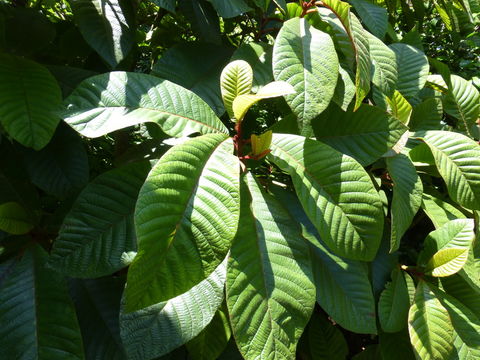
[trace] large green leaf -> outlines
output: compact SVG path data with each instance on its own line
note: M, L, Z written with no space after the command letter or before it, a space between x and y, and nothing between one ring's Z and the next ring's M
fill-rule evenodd
M429 98L423 102L413 107L412 113L409 126L412 131L431 130L436 130L441 128L441 122L443 115L443 106L441 100L437 98Z
M446 113L456 118L460 121L460 128L465 130L470 135L472 126L475 126L480 114L480 93L472 83L456 75L452 75L450 79L448 92L444 100L444 109Z
M290 175L299 198L309 218L318 230L323 241L338 255L357 260L372 260L375 256L381 240L383 228L383 211L380 198L368 174L359 163L352 158L337 151L321 142L294 135L274 134L269 158Z
M129 360L136 360L153 359L166 354L196 337L212 320L224 297L224 290L226 266L224 261L205 279L186 292L166 302L162 302L132 313L120 312L120 328L122 341Z
M0 318L2 322L0 329L0 345L2 356L7 359L36 360L47 360L84 359L81 336L74 307L68 295L67 288L62 276L44 267L48 254L36 244L27 249L21 260L14 265L0 285Z
M369 279L369 271L367 265L363 262L345 259L335 255L325 246L313 224L309 220L295 194L290 192L272 187L271 189L277 198L290 213L293 218L302 226L302 236L311 243L312 264L317 292L317 302L328 315L337 323L349 331L361 333L376 333L375 302L372 292L372 286Z
M321 4L331 10L340 21L347 35L351 48L347 52L353 52L356 64L356 76L355 80L356 90L356 95L355 110L360 106L363 100L370 90L371 66L369 46L369 41L365 31L356 16L349 11L351 6L347 3L339 0L322 0Z
M211 3L206 0L183 0L178 3L180 11L190 23L193 31L199 40L221 45L221 39L219 19L216 12Z
M408 330L405 326L405 329L400 332L394 333L389 333L381 332L379 335L379 341L380 349L383 359L394 360L415 360L415 358L409 336Z
M308 321L315 303L315 288L312 282L312 277L308 244L301 237L300 227L294 223L286 210L270 195L264 192L249 172L242 184L242 204L239 231L232 245L227 269L226 296L233 333L240 351L246 360L263 358L267 359L294 359L297 343Z
M386 45L376 37L367 32L365 32L368 38L370 49L370 56L372 64L372 83L381 90L381 92L387 96L391 96L396 87L397 79L397 69L395 53Z
M250 93L253 82L253 71L251 66L245 60L235 60L227 65L222 71L220 80L221 94L226 109L231 118L234 116L232 106L234 101L237 96Z
M400 154L386 159L387 169L393 182L393 198L391 204L391 239L390 252L398 250L402 236L405 234L422 203L423 185L421 180L417 173L415 168L410 159L405 154Z
M285 22L276 38L273 51L273 73L276 81L286 81L294 87L296 93L285 97L287 102L297 117L299 122L301 133L306 136L311 136L310 121L326 109L333 97L338 77L339 65L333 41L329 35L313 27L304 18L294 18Z
M310 320L306 330L306 335L308 343L309 351L311 358L315 360L329 360L334 359L341 360L345 360L348 353L348 345L341 331L323 316L322 316L315 312Z
M448 277L441 278L442 289L450 295L454 297L467 307L480 319L480 303L478 300L479 290L474 289L469 282L468 282L459 274L455 274Z
M409 311L409 329L410 337L417 359L426 360L432 360L447 359L453 348L454 332L448 312L435 295L425 281L421 280L417 286L414 302Z
M377 5L367 0L350 0L350 4L351 3L361 19L366 26L375 36L379 38L383 38L387 30L388 21L388 17L387 10L383 7Z
M59 121L59 116L55 113L61 109L61 91L55 79L46 68L32 61L6 54L0 54L0 95L3 100L0 109L0 123L8 134L22 145L38 150L44 147L50 140Z
M313 122L313 128L317 139L329 145L337 150L354 158L365 166L370 164L377 160L395 145L401 137L407 131L407 127L383 110L379 108L364 104L355 112L344 112L337 107L332 105Z
M252 9L246 4L245 0L231 0L227 1L223 0L208 0L213 6L221 17L228 18L234 17L239 15Z
M350 73L341 66L339 66L339 77L336 86L334 95L332 99L342 110L347 111L348 107L355 96L356 88L354 83L351 77Z
M135 211L135 223L138 242L138 253L129 269L126 293L126 312L134 311L156 303L170 299L185 292L208 276L225 257L237 230L239 215L239 159L233 155L233 142L223 134L211 134L195 138L174 147L161 158L151 172L140 192Z
M406 325L410 306L410 300L406 281L403 272L397 268L392 271L391 282L387 283L385 288L381 294L378 305L378 315L382 329L386 332L392 333L401 331Z
M422 208L437 229L439 228L451 220L462 218L465 218L465 215L459 210L451 204L425 192L424 192L422 196Z
M442 249L435 253L425 266L425 273L432 276L437 277L444 277L449 276L458 272L465 264L467 260L468 256L468 249L460 248L445 248L447 249Z
M116 130L145 122L153 122L161 126L163 131L169 135L181 137L197 132L204 133L228 132L226 128L216 116L212 109L199 97L192 92L171 82L146 74L122 72L112 72L105 74L94 76L82 82L78 87L65 101L67 109L64 115L65 121L77 131L86 137L99 137Z
M118 278L108 277L92 280L72 279L70 283L70 291L77 310L78 316L85 352L86 359L95 360L115 359L122 360L127 358L120 337L119 316L121 295L124 287L124 281Z
M232 53L229 48L212 44L197 42L193 43L189 42L176 45L168 49L154 65L151 74L173 82L185 88L190 90L202 98L219 116L223 114L225 110L221 95L219 81L221 73Z
M470 209L480 209L480 147L476 142L463 135L451 132L441 131L427 131L415 133L428 145L432 153L439 172L447 185L448 192L452 200L464 207Z
M129 25L123 13L120 0L76 0L70 2L75 21L79 28L82 35L88 44L114 69L129 53L135 42L135 34L133 30Z
M423 52L409 45L401 43L397 43L389 46L395 53L398 73L397 90L404 96L408 98L416 95L425 85L429 71L428 59Z
M7 202L0 204L0 231L6 232L10 234L19 235L28 233L34 226L30 218L29 214L19 203L15 202Z
M53 268L72 277L93 278L110 274L125 266L122 260L122 253L136 250L136 241L133 214L138 194L150 168L149 162L145 161L138 163L132 163L123 167L106 172L95 179L80 193L66 217L60 230L59 235L54 244L48 264Z

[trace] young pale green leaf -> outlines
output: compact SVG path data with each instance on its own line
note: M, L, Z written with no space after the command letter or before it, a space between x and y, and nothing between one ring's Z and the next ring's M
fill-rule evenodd
M344 112L337 107L332 105L312 123L316 139L321 141L331 146L337 150L354 158L365 166L370 164L377 160L394 146L400 139L402 135L407 131L407 127L382 109L364 104L355 112Z
M453 349L454 331L449 315L447 311L425 281L421 280L417 286L414 302L409 311L409 319L408 326L411 340L417 359L426 360L430 360L447 359Z
M28 233L34 226L28 212L17 202L7 202L0 205L0 230L6 232L10 234L19 235Z
M303 237L310 242L314 279L317 291L317 302L330 317L344 328L350 331L360 333L376 333L375 302L369 277L369 271L367 265L363 262L345 259L335 255L325 246L315 227L308 218L295 194L272 186L270 189L295 220L301 225Z
M133 216L135 205L139 191L144 182L150 167L147 161L132 163L120 168L109 171L101 175L88 184L75 201L70 212L66 215L58 237L54 243L49 262L49 266L64 274L72 277L87 278L93 278L110 274L124 267L122 260L122 253L136 250L136 241Z
M395 90L392 96L386 98L388 106L389 104L390 111L394 117L404 124L408 126L412 112L412 107L410 103L405 99L399 91Z
M452 275L458 272L465 264L467 260L468 256L468 249L461 248L457 248L449 247L440 250L432 256L432 257L427 263L425 267L425 273L432 276L437 277L444 277Z
M227 1L221 0L208 0L213 6L220 16L224 18L229 18L237 16L252 9L246 4L245 0L231 0Z
M310 122L319 114L326 109L333 97L338 77L339 66L337 54L331 37L310 25L304 18L293 18L284 23L275 41L273 52L273 72L275 80L287 82L293 86L295 93L284 97L298 119L300 131L303 135L310 136L311 132Z
M171 136L182 137L198 132L203 134L210 133L228 133L227 129L217 117L211 108L199 97L192 92L171 82L146 74L123 72L112 72L95 76L83 81L77 88L65 101L67 109L64 114L64 120L77 131L86 137L98 137L123 128L146 122L153 122L158 124L164 132Z
M220 83L222 97L226 110L230 117L234 116L233 108L233 103L236 97L240 95L249 94L251 90L253 82L253 71L251 66L244 60L235 60L227 65L223 70L221 74Z
M356 90L355 85L349 72L343 68L344 67L339 66L339 76L335 90L334 95L332 99L343 111L347 111L348 108L355 95Z
M258 88L264 86L273 80L272 63L272 55L273 49L272 45L267 44L263 42L259 43L250 42L252 43L245 43L238 47L231 57L231 61L238 60L243 60L249 63L253 71L253 80L252 91L256 92Z
M122 6L128 4L119 0L77 0L71 2L74 19L83 37L88 44L109 64L111 68L115 68L130 52L135 42L135 33L128 23L123 13Z
M411 224L414 217L422 203L423 185L421 180L417 173L415 168L410 159L405 154L400 154L386 159L387 169L393 182L393 196L391 204L391 224L390 251L393 252L399 249L401 239Z
M345 360L349 352L347 343L341 331L335 326L324 316L322 316L315 312L312 317L306 330L306 336L307 336L310 353L311 358L317 360L330 360L332 359Z
M183 87L192 91L205 101L215 112L219 116L225 112L219 82L220 75L224 67L228 62L231 55L231 49L222 46L204 42L191 42L187 43L181 43L174 46L165 51L157 62L153 66L151 74L173 82Z
M381 240L383 229L383 211L380 198L368 174L359 163L352 158L337 151L321 142L294 135L274 134L269 158L292 177L294 186L304 209L312 222L318 230L323 241L337 254L351 259L368 261L374 258Z
M231 336L231 332L227 310L226 308L221 307L216 312L211 322L204 328L202 332L186 344L190 357L194 360L209 360L218 358L227 346Z
M396 87L398 74L397 73L396 57L394 51L392 50L380 40L376 37L365 31L369 41L370 51L370 56L372 64L372 82L381 92L387 96L391 96Z
M135 213L135 222L138 246L138 253L129 269L126 291L126 312L134 311L159 302L167 300L185 292L208 276L225 257L237 230L239 215L239 172L240 166L237 157L233 156L233 142L223 134L209 134L189 140L170 149L157 163L148 176L141 190L137 201Z
M124 281L119 278L111 277L105 277L91 280L72 279L70 282L70 292L75 305L78 316L85 352L85 358L95 360L113 359L126 360L126 355L120 337L119 317L121 296L124 288Z
M120 334L128 359L136 360L153 359L169 353L169 352L193 339L201 333L212 320L224 297L224 291L226 267L226 261L223 261L209 276L186 292L166 302L162 302L132 313L120 312Z
M472 125L474 127L480 115L480 93L472 83L456 75L452 75L448 92L444 100L444 109L446 113L456 118L460 121L460 128L466 131L470 136Z
M259 135L252 134L251 137L251 141L252 153L254 156L264 154L270 148L272 137L272 132L271 130Z
M425 85L429 71L429 66L428 59L423 52L409 45L400 43L396 43L389 46L395 53L398 73L397 90L404 96L408 98L416 95Z
M387 31L388 19L387 9L365 0L349 0L358 14L362 21L371 32L378 38L382 39Z
M356 76L355 80L356 92L356 100L354 110L358 109L363 101L363 100L370 90L371 66L369 43L368 37L360 22L354 14L350 13L350 5L346 2L338 0L321 0L322 5L326 7L333 12L340 21L346 33L347 33L351 48L353 51L356 63Z
M378 315L382 329L386 332L393 333L401 331L407 324L408 313L410 306L410 299L404 273L400 269L396 268L391 275L391 282L387 283L385 288L381 294L378 305Z
M55 113L61 109L61 91L55 79L46 68L32 61L22 58L7 54L0 54L0 94L3 100L0 109L0 123L9 135L24 146L39 150L49 142L55 131L60 117Z
M414 134L420 138L427 144L433 155L438 170L445 182L451 199L467 209L480 209L480 147L475 141L463 135L456 133L444 131L427 131Z
M412 113L409 126L412 131L417 131L436 130L441 128L441 121L443 117L443 106L441 100L438 98L429 98L423 102L413 107Z
M263 87L255 94L245 94L236 96L233 102L232 107L234 117L238 122L242 121L249 108L260 100L282 96L290 95L295 93L295 89L288 83L284 81L275 81L268 84Z
M311 265L307 242L303 241L300 228L276 199L263 191L252 175L248 173L242 185L242 203L239 231L232 245L227 269L226 296L233 333L240 351L246 360L263 358L276 359L283 358L287 359L294 358L297 343L308 321L315 303L315 288L312 282Z
M36 244L27 249L22 258L9 271L6 277L0 282L0 318L2 322L0 329L0 345L2 356L7 359L44 360L84 359L84 354L82 346L82 339L74 307L68 295L67 288L63 277L57 273L45 267L45 262L48 257L47 253Z
M434 225L436 229L440 228L446 223L452 220L457 219L462 219L467 217L463 213L451 204L440 199L434 196L424 192L422 196L422 209L430 219Z

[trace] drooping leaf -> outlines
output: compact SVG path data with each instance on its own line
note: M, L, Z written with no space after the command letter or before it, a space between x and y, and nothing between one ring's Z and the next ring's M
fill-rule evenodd
M234 17L251 10L249 6L246 4L245 0L231 0L227 1L221 0L208 0L213 6L221 17L225 18L229 18Z
M234 116L233 109L233 102L237 96L250 93L253 81L253 71L250 65L245 60L235 60L227 65L222 71L220 81L221 92L224 104L227 111L231 118Z
M383 331L392 333L401 331L406 325L410 306L410 301L406 281L403 272L397 268L391 273L391 282L387 283L385 288L381 294L378 305L378 315Z
M311 358L317 360L328 360L332 359L345 360L348 353L348 347L344 337L341 331L323 316L321 316L317 313L314 313L306 330Z
M336 254L352 259L369 261L374 258L382 237L383 227L383 212L380 198L371 181L370 177L359 163L349 156L340 153L329 146L320 142L293 135L274 134L269 158L292 177L294 186L301 202L308 216L319 232L322 239Z
M98 137L119 129L146 122L153 122L158 124L164 132L171 136L182 137L196 132L205 133L226 133L227 129L216 116L211 108L199 97L192 92L176 84L146 74L122 72L112 72L105 74L94 76L82 82L79 86L65 101L67 109L64 115L65 121L77 131L86 137Z
M427 131L415 133L428 145L432 153L439 172L447 185L448 192L452 200L464 207L470 209L480 209L480 147L475 141L463 135L451 132L443 131Z
M293 18L284 23L276 39L273 50L273 72L275 80L288 82L295 90L295 94L286 96L285 99L298 119L300 131L304 136L311 136L311 131L310 121L326 109L333 97L338 77L339 65L333 42L330 36L315 28L302 18Z
M24 146L39 150L49 142L60 119L56 113L61 109L61 91L55 79L46 68L32 61L22 58L7 54L0 54L0 92L3 104L0 108L0 123L9 135Z
M131 313L126 313L124 308L120 315L120 329L122 342L129 359L136 360L153 359L168 353L196 337L212 320L224 297L224 290L226 265L224 261L205 279L186 292L165 302L159 303Z
M273 80L272 65L272 54L273 48L271 45L263 43L253 43L245 43L235 50L231 58L231 61L238 60L243 60L249 63L253 71L253 82L252 89L255 93L258 89L258 88L265 85Z
M125 266L122 261L122 253L136 250L136 241L133 214L138 194L150 168L148 161L132 163L120 168L109 171L101 175L88 184L77 198L70 211L66 216L52 250L49 265L62 273L73 277L92 278L110 274Z
M157 163L150 173L139 194L135 212L135 222L138 246L138 253L129 269L126 291L126 312L134 311L156 303L170 299L183 293L207 277L224 258L236 233L239 215L239 167L238 158L233 155L233 145L230 139L226 140L226 135L211 134L192 139L169 150Z
M286 210L282 208L276 199L263 191L251 174L247 174L242 186L242 206L238 233L231 250L227 270L226 294L233 334L240 351L246 360L262 358L293 358L298 341L311 314L315 301L315 288L312 282L308 245L300 236L300 227L296 226Z
M413 219L420 207L422 203L423 185L421 180L417 173L415 168L410 159L405 154L400 154L386 159L387 169L393 182L393 198L391 204L391 236L390 251L393 252L399 249L401 239L411 224Z
M0 329L0 345L2 356L12 359L38 360L49 359L53 360L74 359L84 359L81 336L74 307L68 295L66 284L62 276L45 267L45 262L48 256L37 244L27 249L23 256L8 273L6 278L0 283L0 319L2 319L2 325Z
M417 359L427 360L447 359L453 348L454 332L448 312L435 295L425 281L421 280L417 286L414 303L409 310L409 323L408 323L411 342L413 346Z
M361 0L350 0L350 4L351 3L361 19L368 29L377 37L381 39L383 38L387 30L388 21L388 17L387 10L383 7L377 5L369 1Z
M395 53L386 45L376 37L367 32L366 33L368 38L370 49L370 56L372 64L372 82L381 92L387 96L391 96L396 87L397 79L397 69Z
M98 360L111 359L117 359L122 360L127 358L120 338L119 315L121 298L125 282L118 278L108 277L99 279L91 280L72 279L70 283L70 291L77 310L78 318L82 335L86 359Z
M75 21L86 42L100 55L111 68L115 68L130 52L135 42L135 34L125 18L120 0L77 0L70 3Z
M365 166L370 164L378 159L396 144L403 134L407 131L407 127L381 109L376 107L371 106L364 104L355 112L344 112L337 107L332 105L323 113L313 121L313 127L316 139L321 141L331 146L337 150L354 158Z
M0 230L11 234L18 235L25 234L29 232L34 226L27 211L17 202L7 202L0 204Z
M359 333L376 333L375 302L372 292L372 286L370 282L368 268L364 262L345 259L335 255L327 248L321 239L315 227L308 218L295 194L284 190L280 191L272 186L271 190L293 217L302 227L302 236L311 243L312 263L315 283L317 290L317 302L333 320L347 330Z
M396 43L389 46L395 53L398 73L397 89L403 96L407 98L415 96L425 85L429 71L428 59L423 52L409 45L400 43Z
M220 76L223 69L231 55L231 50L225 47L207 43L197 42L193 43L192 42L179 44L168 49L154 65L151 74L173 82L183 87L192 91L205 101L215 112L219 116L223 114L225 110L223 104L219 82Z
M442 200L434 196L424 192L422 196L422 208L437 229L439 228L451 220L462 218L465 218L465 215L459 210L455 207L449 203Z

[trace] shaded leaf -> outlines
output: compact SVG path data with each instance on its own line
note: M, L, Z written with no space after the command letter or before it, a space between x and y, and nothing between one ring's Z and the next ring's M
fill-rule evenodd
M410 302L408 290L405 278L403 272L397 268L391 273L391 282L387 283L385 288L381 294L378 305L378 315L382 329L386 332L392 333L401 331L407 324L408 313L410 306Z
M32 223L28 213L21 205L16 202L7 202L0 204L0 230L11 234L18 235L25 234L29 232L35 225Z

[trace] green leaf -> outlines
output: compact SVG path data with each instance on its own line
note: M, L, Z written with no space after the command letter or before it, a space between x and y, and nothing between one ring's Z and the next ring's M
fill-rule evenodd
M211 134L192 139L169 150L157 163L150 173L139 194L135 212L135 222L138 246L138 253L129 269L126 291L126 312L134 311L159 302L167 300L185 292L208 276L225 257L237 230L239 215L239 159L233 155L233 142L221 134Z
M24 164L32 182L37 186L48 194L52 194L60 198L79 190L85 186L89 180L89 172L88 157L80 136L72 129L64 124L60 124L57 128L56 132L52 139L46 147L39 151L29 150L25 150L23 154Z
M428 131L424 132L419 132L415 134L423 140L429 147L434 157L437 168L445 182L451 199L467 209L480 209L480 147L476 142L463 135L451 132L443 131Z
M315 311L306 330L311 359L319 360L330 360L332 359L345 360L348 354L348 345L341 331L323 316L318 315Z
M175 10L176 0L152 0L156 5L170 12L175 13Z
M392 281L386 284L385 288L381 294L378 305L378 313L381 326L384 332L392 333L401 331L406 325L410 306L410 301L406 281L403 272L397 268L392 272L391 277Z
M228 316L226 309L220 308L215 314L212 320L202 332L186 344L190 357L194 360L206 360L217 359L225 349L231 336L231 331Z
M316 118L312 125L317 139L329 145L335 149L354 158L365 166L370 164L377 160L395 145L401 137L407 131L407 127L381 109L365 104L359 108L356 112L345 112L334 106L330 106L326 111Z
M237 16L252 9L246 4L244 0L231 0L227 1L221 0L208 0L213 6L221 17L226 18L236 17Z
M239 95L233 100L232 108L234 116L237 121L242 121L245 115L251 106L263 99L271 98L288 95L295 93L295 89L288 83L284 81L275 81L268 84L263 87L255 94L247 94Z
M295 194L285 190L281 191L272 186L271 190L296 221L302 225L302 236L311 243L312 263L317 294L317 302L330 317L344 328L350 331L360 333L376 333L375 302L372 292L372 286L369 279L369 271L367 265L363 262L345 259L335 255L327 248L321 239L315 227L308 218Z
M400 43L396 43L389 46L391 50L395 51L398 75L397 85L397 89L403 96L407 98L415 96L425 85L429 71L428 59L423 52L409 45Z
M388 17L387 10L384 8L368 1L362 0L350 0L351 5L352 4L362 21L371 32L378 38L382 39L387 31Z
M480 93L477 89L471 82L464 79L459 76L452 75L447 95L444 99L444 109L446 113L460 120L460 128L464 129L470 136L471 133L471 128L475 126L480 114Z
M317 141L294 135L274 134L269 158L292 177L293 183L300 200L308 216L317 229L323 241L337 254L351 259L368 261L374 258L381 240L383 228L383 211L380 198L371 181L370 177L360 164L350 157L340 153L327 145Z
M387 98L387 104L389 105L390 111L394 117L404 124L408 126L412 112L412 107L410 103L405 99L399 91L395 90L392 96Z
M8 202L0 204L0 230L11 234L18 235L25 234L29 232L34 226L34 225L31 221L29 214L19 203L15 202Z
M420 207L422 203L423 185L421 180L416 171L415 167L407 156L403 154L400 154L386 159L387 169L393 182L393 198L391 204L391 234L390 251L393 252L399 249L401 239L411 224L413 219Z
M195 42L196 43L189 42L175 45L164 52L160 59L154 64L151 74L173 82L195 93L207 103L215 112L219 116L225 112L220 89L219 80L222 70L230 58L231 52L228 48L221 46L207 43Z
M387 96L391 96L396 86L398 76L397 71L397 67L395 53L386 45L376 37L367 32L365 32L368 38L370 49L370 54L372 65L372 82L381 92Z
M443 106L441 100L437 98L429 98L423 102L413 107L413 111L411 117L409 126L412 131L431 130L437 130L441 128L441 121L443 117Z
M449 203L442 200L434 196L424 192L422 196L422 208L434 225L437 230L439 228L451 220L462 218L465 218L465 215L459 210L455 207Z
M54 133L60 118L56 113L61 107L61 91L54 78L45 67L26 59L6 54L0 54L0 93L4 103L0 108L0 123L9 135L24 146L39 150L49 142Z
M2 323L0 330L0 346L3 355L11 359L40 360L45 359L54 360L75 359L84 359L81 336L74 307L68 295L66 285L62 276L48 269L44 265L48 256L44 250L37 245L33 245L24 254L21 260L17 262L0 285L0 316Z
M205 133L226 133L227 129L216 116L209 106L199 97L192 92L176 84L146 74L122 72L113 72L95 76L82 82L79 86L65 101L67 109L64 115L65 121L77 131L86 137L98 137L123 128L146 122L153 122L158 124L164 132L171 136L179 137L186 136L196 132Z
M339 66L339 77L335 88L335 92L332 99L343 111L347 111L348 108L355 95L356 90L355 85L348 71L346 71L343 67Z
M260 155L264 154L267 150L269 150L272 138L272 132L271 130L259 135L252 134L251 137L251 143L252 153L255 157L255 155Z
M262 190L252 175L248 173L242 185L242 204L239 231L232 245L227 269L226 296L233 333L240 351L246 360L262 358L294 358L297 343L308 321L315 303L315 289L312 278L308 245L300 236L300 227L296 226L289 214L273 197Z
M221 92L224 104L228 114L232 118L234 115L232 105L233 107L233 102L237 96L250 93L253 81L253 71L250 65L245 60L236 60L230 63L222 70L220 81Z
M408 323L411 342L414 348L417 359L428 360L447 359L453 348L454 332L448 312L440 302L425 281L421 280L418 284L414 302L409 311L409 323Z
M111 68L115 68L130 52L135 42L135 34L125 18L121 5L121 1L117 0L77 0L70 3L75 21L86 42L100 55Z
M212 320L224 297L224 290L226 266L225 260L205 279L186 292L165 302L159 303L131 313L120 312L120 328L122 341L129 360L137 360L152 359L167 354L176 348L195 338Z
M252 43L245 43L236 49L231 58L231 61L238 60L243 60L249 63L253 71L253 84L252 89L254 92L258 90L258 88L265 85L273 80L272 65L272 55L273 47L270 45L262 42L258 43L250 42Z
M77 310L78 316L85 352L85 358L94 360L115 359L124 360L126 356L120 337L119 316L121 295L124 287L124 281L118 278L108 277L92 280L71 279L70 283L70 291Z
M122 253L136 250L136 241L133 214L138 194L150 168L148 161L132 163L120 168L109 171L101 175L88 184L78 197L64 220L57 239L54 243L49 262L49 266L64 274L72 277L93 278L110 274L124 267L122 260Z
M470 283L457 273L448 277L441 278L441 282L443 290L448 294L452 296L459 301L468 308L480 319L480 302L478 301L479 291L472 287Z
M467 260L468 254L468 249L460 248L447 248L437 251L439 252L435 253L425 266L425 273L432 276L437 277L444 277L449 276L456 273L463 267Z
M333 97L338 77L339 66L334 44L330 36L315 28L302 18L293 18L284 23L276 39L273 50L273 73L276 81L285 81L292 85L295 90L295 94L286 96L285 99L298 119L300 130L303 135L310 136L311 132L310 121L326 109Z
M379 335L379 343L380 349L383 359L394 360L415 360L415 358L409 336L408 329L405 327L401 332L393 333L389 333L381 332Z
M216 12L211 3L205 0L183 0L178 3L179 10L191 24L192 30L199 40L220 45L221 43L221 39L219 19Z
M335 14L340 21L348 36L348 41L349 41L355 58L356 66L356 77L355 81L356 91L356 100L354 110L357 110L360 106L363 100L370 90L371 68L371 63L369 51L369 41L365 31L361 25L360 21L350 11L351 6L347 3L339 0L324 0L320 2Z

